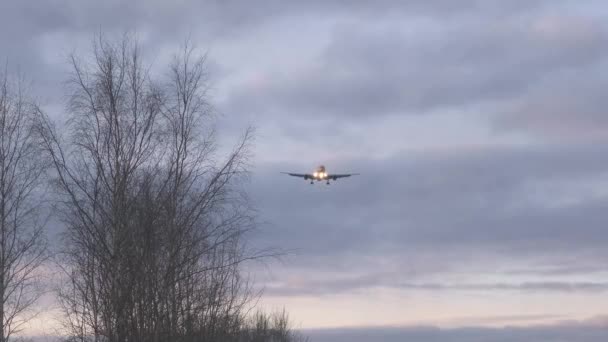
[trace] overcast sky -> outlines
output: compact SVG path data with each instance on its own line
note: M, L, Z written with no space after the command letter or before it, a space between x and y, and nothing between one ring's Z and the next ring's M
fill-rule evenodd
M67 76L67 56L73 52L86 54L96 31L118 36L127 30L136 31L149 63L159 71L187 36L208 55L212 102L220 115L218 123L223 143L229 146L250 123L257 127L253 175L248 186L263 222L253 244L280 247L293 251L281 262L255 266L254 276L265 289L263 307L286 308L298 326L308 330L316 341L545 341L604 341L608 335L608 129L608 20L608 5L603 1L558 0L248 1L153 1L9 0L0 2L0 57L32 79L35 91L49 113L61 120L65 106L61 85ZM308 172L321 163L331 172L358 172L362 175L327 186L280 175L279 171Z

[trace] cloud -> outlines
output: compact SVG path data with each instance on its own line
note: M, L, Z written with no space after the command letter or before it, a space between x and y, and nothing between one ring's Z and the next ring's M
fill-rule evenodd
M285 165L266 165L258 168L253 180L252 192L265 219L273 223L262 227L258 243L296 251L288 260L289 267L278 271L280 275L267 285L269 293L286 295L335 293L366 288L389 287L406 289L465 290L584 292L603 291L605 285L601 273L606 271L608 233L604 226L608 201L608 165L604 156L607 152L603 145L580 145L529 147L489 147L472 150L446 151L416 155L404 154L373 161L363 159L334 166L336 170L358 170L362 175L329 186L309 185L300 180L277 174ZM478 284L479 280L472 279L460 288L458 283L437 282L434 276L453 272L500 275L517 279ZM592 274L591 281L571 277ZM291 287L288 283L291 278L303 283ZM512 272L525 267L526 274ZM288 170L299 170L299 166L292 166Z
M579 321L572 321L560 320L561 315L502 315L504 316L483 317L475 318L476 322L480 320L487 323L498 322L527 323L546 319L553 320L557 319L558 323L548 324L533 324L521 326L509 325L494 327L487 327L472 325L453 328L443 328L432 325L423 325L399 327L362 327L319 329L306 329L299 331L305 336L316 342L347 342L363 342L380 341L391 342L414 341L449 342L507 342L552 341L585 342L604 342L608 329L606 317L601 316ZM53 342L61 340L59 337L49 335L45 336L27 336L35 342Z
M435 110L454 109L469 111L488 110L488 116L496 116L495 128L521 130L535 134L555 126L563 131L578 125L582 131L601 119L600 111L605 107L600 93L583 91L585 83L602 90L606 78L597 72L606 54L607 29L604 23L573 10L580 8L568 2L528 1L432 1L355 1L346 6L337 1L315 1L304 4L271 0L252 3L240 1L215 2L182 1L176 4L159 1L106 2L52 1L43 3L28 0L0 4L0 45L10 63L21 65L43 90L42 94L57 107L61 94L59 85L65 78L65 56L75 49L87 47L94 33L100 31L115 34L128 30L136 30L151 61L160 58L190 34L203 48L230 44L252 50L263 34L289 32L294 34L275 34L270 47L260 43L258 49L267 50L268 59L296 59L298 50L311 50L315 59L302 59L302 65L284 70L269 61L270 69L262 69L252 60L211 53L210 60L228 75L236 69L248 71L236 75L229 88L223 88L222 111L231 114L237 120L247 113L253 113L261 126L272 120L281 125L302 121L323 120L318 125L327 125L327 120L349 118L357 125L389 115L412 115ZM264 55L264 51L246 52L237 49L231 53ZM558 125L554 114L556 108L565 113L558 116L564 123ZM221 63L224 59L240 61L238 66ZM246 74L254 72L257 78L250 80ZM550 96L557 93L561 101L556 101ZM490 107L476 108L490 102Z
M607 164L601 156L608 152L601 144L553 147L504 147L431 153L420 155L401 154L379 160L354 160L333 169L357 169L361 176L335 183L335 188L315 189L296 179L277 176L276 171L287 166L271 165L258 167L253 190L265 211L286 226L278 228L277 234L304 234L312 239L325 234L352 232L338 240L326 239L337 244L347 244L352 238L372 245L376 239L416 245L427 242L435 244L445 240L451 244L505 243L544 238L555 241L570 238L569 243L592 243L605 237L600 228L608 194L602 193ZM586 228L569 229L579 221L586 223ZM346 249L362 246L347 245ZM315 246L324 246L323 241ZM389 237L382 234L396 234Z
M414 21L408 26L403 25L402 18L382 23L372 20L352 20L336 25L331 34L330 42L315 60L296 70L266 71L263 82L246 83L232 92L229 105L236 111L246 109L270 116L295 111L301 119L325 117L343 117L372 120L387 115L408 115L425 113L433 110L461 108L465 110L475 110L475 106L490 103L499 103L493 109L497 114L503 106L524 97L530 96L549 105L545 98L534 96L533 90L546 79L559 72L569 70L573 73L582 69L594 69L607 55L608 30L603 23L581 16L561 14L506 12L499 22L494 16L483 17L484 11L480 10L475 18L463 17L453 21L437 22Z
M606 285L601 276L606 270L608 234L605 226L608 203L607 116L603 114L606 105L608 26L594 14L596 5L569 1L388 0L351 2L345 7L341 1L286 2L277 0L257 1L114 1L26 1L0 3L0 57L20 65L42 95L61 113L61 83L65 78L65 55L88 47L94 32L103 31L110 35L136 29L150 62L158 62L189 34L203 48L211 47L210 60L222 73L218 82L219 106L231 128L240 125L251 112L268 143L259 159L280 162L258 164L250 189L266 224L255 243L297 250L276 288L267 287L276 295L325 294L377 287L440 291L543 291L560 293L603 292ZM313 158L328 159L331 169L358 171L363 175L320 189L276 173L307 168ZM420 331L431 340L458 336L471 342L480 332L506 339L506 331ZM467 270L480 278L492 271L513 279L451 281L432 278ZM431 118L420 126L421 143L411 135L421 117ZM518 333L527 336L558 336L540 329ZM445 132L456 132L459 138L473 132L477 136L464 144ZM307 281L293 285L291 276L297 273ZM396 331L397 336L415 337L416 331ZM501 145L503 135L517 136Z
M312 340L320 342L329 341L335 342L348 341L357 342L380 341L390 342L413 341L460 342L503 342L554 341L585 342L595 342L604 341L608 333L608 327L582 322L551 325L546 325L523 327L486 328L474 327L447 329L442 329L432 326L397 328L363 328L316 330L306 331Z
M608 75L605 62L597 66L563 71L552 75L539 82L525 94L504 107L494 119L493 124L496 131L523 131L549 141L594 141L601 142L607 138L608 120L604 114L604 109L608 104L602 90L608 85Z
M584 321L563 322L558 324L548 325L536 325L520 327L510 326L491 328L473 326L458 328L441 328L434 326L388 327L369 327L322 329L307 329L300 331L313 342L368 342L375 341L392 342L415 341L444 342L512 342L547 341L592 342L604 342L608 332L608 327L604 324L597 324L602 322L601 318ZM516 321L524 322L529 320L533 321L544 318L556 318L555 316L523 315L518 317L497 316L496 319L510 319ZM51 336L44 337L33 337L33 341L48 342L60 340Z
M536 275L549 276L572 275L585 275L601 273L606 271L606 267L600 264L592 266L583 264L579 261L571 261L569 262L561 263L560 265L546 266L541 266L533 268L519 268L506 271L505 273L513 275Z
M372 274L357 278L316 281L299 281L295 284L288 283L264 287L264 294L271 296L315 296L336 295L361 290L367 290L381 288L387 288L411 291L430 291L434 292L443 291L492 292L500 291L536 293L604 293L608 291L608 282L563 282L555 281L512 283L463 283L459 284L429 283L418 283L404 282Z

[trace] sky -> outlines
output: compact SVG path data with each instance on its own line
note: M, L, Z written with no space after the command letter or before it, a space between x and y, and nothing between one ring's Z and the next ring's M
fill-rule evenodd
M286 308L295 324L317 341L572 341L605 341L608 331L608 176L608 96L608 4L599 0L500 0L256 1L153 1L8 0L0 3L0 57L32 79L32 88L49 114L61 120L66 110L62 85L68 74L68 54L86 54L95 32L118 36L126 31L135 32L151 66L161 69L187 38L206 53L211 86L210 100L218 114L218 128L223 146L230 147L249 124L257 127L252 173L247 187L259 213L260 229L252 239L253 246L279 247L289 252L281 260L252 265L249 272L264 293L260 306L270 309ZM278 172L310 172L321 163L332 173L359 172L360 176L313 186Z

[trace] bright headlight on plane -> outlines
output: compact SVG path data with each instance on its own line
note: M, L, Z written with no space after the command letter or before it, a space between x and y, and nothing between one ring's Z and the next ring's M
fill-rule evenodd
M318 172L314 172L313 175L316 179L319 175L319 173Z

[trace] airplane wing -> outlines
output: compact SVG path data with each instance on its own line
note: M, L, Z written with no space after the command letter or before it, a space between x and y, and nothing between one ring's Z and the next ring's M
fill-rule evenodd
M350 174L330 174L326 176L328 177L326 178L335 180L339 178L351 177L349 176L359 175L359 173L354 173Z
M282 172L280 173L286 174L290 176L298 177L307 179L309 178L313 178L313 175L309 174L302 174L294 173Z

